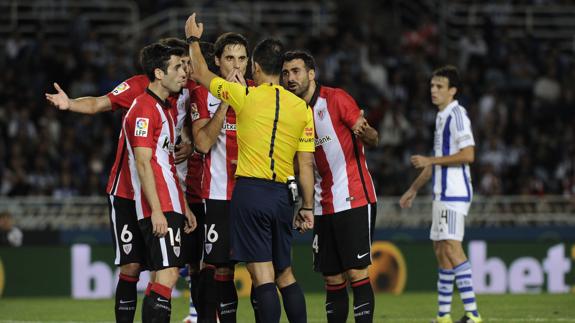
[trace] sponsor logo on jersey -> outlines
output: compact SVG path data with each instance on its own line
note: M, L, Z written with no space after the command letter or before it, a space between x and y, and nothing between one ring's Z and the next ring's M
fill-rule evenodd
M205 247L206 254L210 254L210 253L212 249L212 245L211 243L207 243L206 242Z
M307 127L304 129L304 133L306 137L312 137L314 134L314 129L311 127Z
M120 84L116 86L116 87L112 92L112 94L116 96L125 91L129 89L130 87L128 83L124 82Z
M332 139L329 135L323 136L325 137L315 139L315 146L317 147L325 144L333 140Z
M170 153L174 152L174 144L169 141L168 136L165 136L164 139L164 141L162 145L162 149L163 149Z
M180 247L178 246L174 246L173 248L174 250L174 254L177 256L175 257L180 257Z
M228 123L227 121L222 125L222 129L226 131L236 131L236 124L234 123Z
M134 135L138 137L147 137L148 132L149 120L148 118L137 118L135 124L135 133Z

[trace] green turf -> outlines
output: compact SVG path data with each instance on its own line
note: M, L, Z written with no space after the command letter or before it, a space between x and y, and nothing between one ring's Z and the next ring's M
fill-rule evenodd
M114 322L113 300L73 300L66 298L2 298L0 302L0 323L20 322ZM575 322L575 294L557 295L541 294L543 295L482 295L478 296L479 307L486 322ZM434 316L436 296L432 293L408 293L400 296L384 295L377 295L377 301L375 322L428 322ZM309 322L325 322L323 299L323 294L306 294ZM187 301L184 297L173 299L173 309L172 322L178 322L184 317L187 310ZM238 322L253 322L249 299L241 298L238 313ZM459 318L463 311L458 296L454 294L453 316ZM283 313L282 322L287 322ZM350 315L348 322L353 322ZM136 319L139 320L139 312Z

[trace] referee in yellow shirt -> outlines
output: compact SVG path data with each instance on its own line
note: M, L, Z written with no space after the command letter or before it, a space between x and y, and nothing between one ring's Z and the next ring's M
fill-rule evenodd
M199 42L204 26L196 23L194 12L187 20L185 30L190 49L191 62L193 69L192 78L208 88L213 95L230 105L236 113L238 152L237 181L231 199L231 259L238 262L245 262L255 287L255 296L257 303L257 314L261 322L271 323L279 322L281 314L280 304L276 290L276 283L280 290L289 322L307 322L304 296L291 271L291 244L293 223L302 231L313 228L313 177L314 128L312 111L304 101L279 85L282 65L283 46L279 41L271 39L262 40L254 49L252 56L252 75L257 87L249 87L227 81L210 72L200 50ZM302 191L303 204L292 224L293 207L287 184L288 177L294 176L294 159L297 155L300 183ZM223 311L226 304L220 304Z

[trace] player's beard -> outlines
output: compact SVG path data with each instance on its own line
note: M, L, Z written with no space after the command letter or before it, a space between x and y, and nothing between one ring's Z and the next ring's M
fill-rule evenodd
M301 84L294 82L294 83L298 86L294 88L293 93L297 95L297 96L301 98L305 97L309 90L309 79L304 79ZM289 88L289 83L288 86Z

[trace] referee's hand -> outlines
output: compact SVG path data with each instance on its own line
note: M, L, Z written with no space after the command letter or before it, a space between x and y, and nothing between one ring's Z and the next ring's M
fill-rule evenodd
M154 210L151 215L151 218L153 233L156 237L163 237L166 235L167 231L167 220L165 216L162 211L158 211L154 212Z

